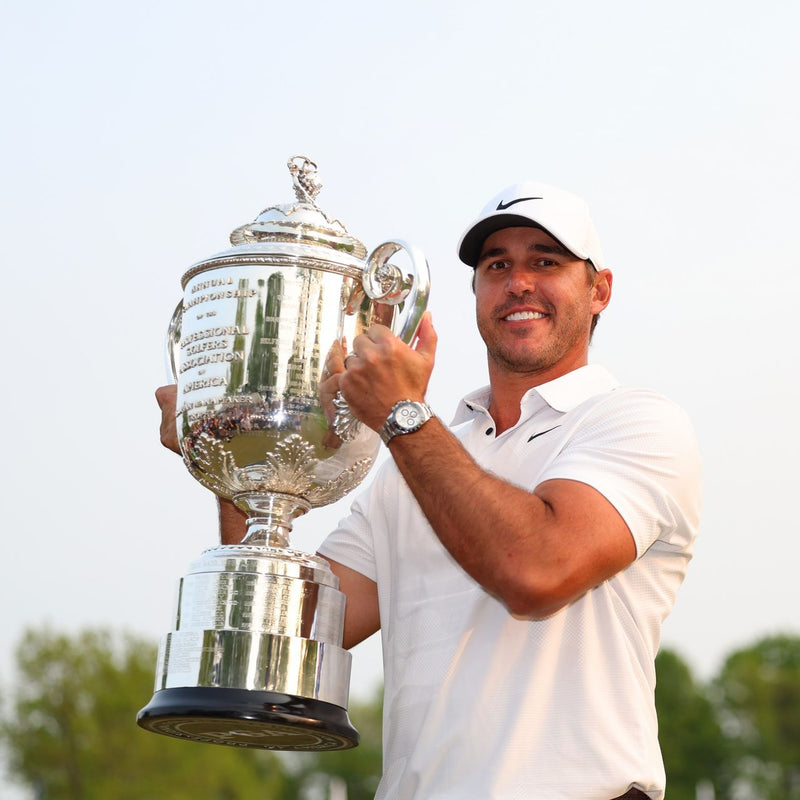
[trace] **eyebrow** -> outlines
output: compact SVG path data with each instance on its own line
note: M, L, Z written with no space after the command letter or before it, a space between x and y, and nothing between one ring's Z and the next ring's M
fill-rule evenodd
M527 247L528 252L562 256L563 257L570 257L574 255L561 246L556 244L535 243ZM482 252L478 259L478 264L489 258L492 258L506 254L509 251L504 247L497 246Z

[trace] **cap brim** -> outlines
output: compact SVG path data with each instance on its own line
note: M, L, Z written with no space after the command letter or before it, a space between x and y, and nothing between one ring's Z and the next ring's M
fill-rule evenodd
M543 226L535 222L528 217L514 214L507 214L501 213L477 221L463 236L458 249L459 258L466 264L474 268L477 265L484 242L489 236L499 230L510 227L530 227L546 230Z

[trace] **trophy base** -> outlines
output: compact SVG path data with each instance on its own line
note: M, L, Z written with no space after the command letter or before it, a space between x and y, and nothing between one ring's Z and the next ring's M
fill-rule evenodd
M328 751L349 749L359 745L359 734L351 724L346 709L324 701L273 692L211 687L181 687L164 689L156 692L148 705L138 713L137 722L140 727L153 732L200 742L272 750L297 751Z

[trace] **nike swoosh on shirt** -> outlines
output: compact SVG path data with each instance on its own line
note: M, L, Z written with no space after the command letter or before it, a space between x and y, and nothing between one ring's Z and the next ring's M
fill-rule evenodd
M558 425L557 425L553 427L544 431L534 434L527 440L529 442L538 437L550 432L551 431L562 426Z
M505 210L517 203L524 202L529 200L544 199L541 197L526 197L522 198L518 198L508 202L509 203L505 203L501 201L499 202L496 210Z

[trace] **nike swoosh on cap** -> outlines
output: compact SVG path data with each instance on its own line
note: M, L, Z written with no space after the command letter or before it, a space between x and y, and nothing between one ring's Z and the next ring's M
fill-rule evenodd
M524 197L512 200L507 203L500 201L497 206L497 210L505 210L517 203L524 202L529 200L544 199L541 197Z

